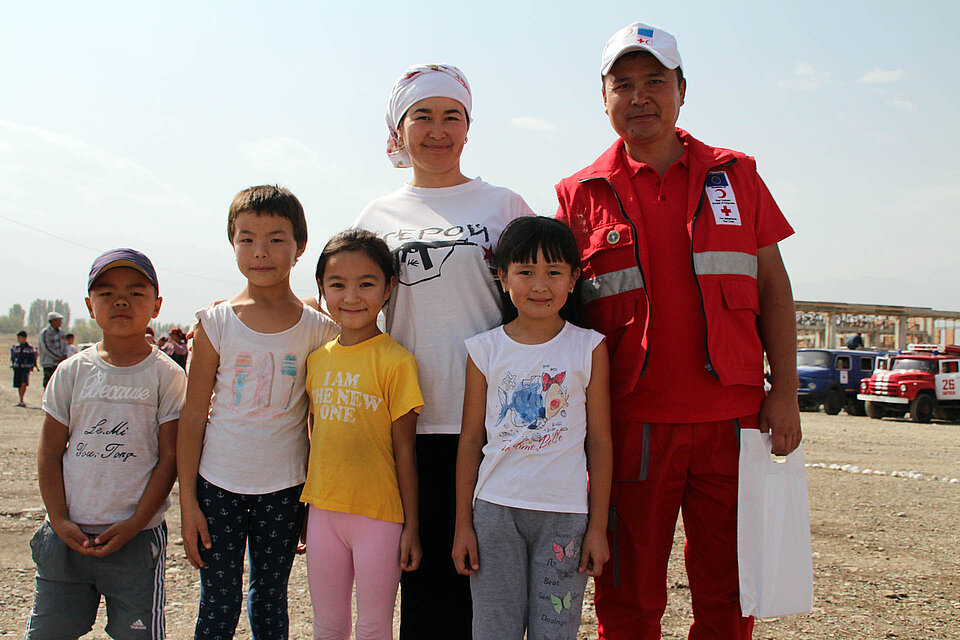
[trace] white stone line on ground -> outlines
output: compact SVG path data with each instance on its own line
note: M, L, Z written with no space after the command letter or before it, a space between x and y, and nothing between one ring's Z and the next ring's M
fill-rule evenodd
M894 470L889 472L867 468L862 469L857 465L816 462L817 463L805 463L805 467L810 468L816 468L839 471L855 474L885 476L907 478L917 480L936 481L951 484L960 484L960 479L943 476L932 475L928 476L912 470L908 471L904 471Z

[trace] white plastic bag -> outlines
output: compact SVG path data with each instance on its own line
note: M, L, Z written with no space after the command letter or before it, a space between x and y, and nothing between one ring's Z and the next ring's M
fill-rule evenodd
M812 611L813 578L806 471L800 446L787 457L785 463L771 460L771 436L754 429L742 429L740 438L738 516L738 555L741 610L743 615L767 618Z

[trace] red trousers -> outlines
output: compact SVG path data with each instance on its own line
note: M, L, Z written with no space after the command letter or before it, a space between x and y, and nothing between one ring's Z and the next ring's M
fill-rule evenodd
M685 563L691 593L694 621L689 633L689 640L749 640L752 636L753 618L740 615L736 523L737 518L738 428L757 428L757 415L735 420L688 424L666 424L619 422L614 424L614 479L608 535L612 558L596 582L595 602L601 640L660 640L661 620L667 601L666 578L678 513L682 513L686 536Z

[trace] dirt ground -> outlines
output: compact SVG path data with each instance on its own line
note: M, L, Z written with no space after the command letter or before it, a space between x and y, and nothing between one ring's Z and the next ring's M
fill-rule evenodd
M960 425L945 423L916 425L906 420L862 418L803 413L804 447L808 470L815 583L815 604L812 613L757 623L756 639L817 639L874 640L884 638L928 640L960 638L960 484L948 480L960 477ZM35 373L27 397L29 409L16 408L16 395L7 377L0 389L0 554L0 638L21 637L32 601L33 567L27 543L45 515L36 485L35 451L43 415L39 407L41 377ZM190 639L197 609L198 575L184 559L182 545L171 544L168 553L167 629L170 639ZM682 532L678 527L668 580L669 604L663 620L663 638L684 638L692 619L687 583L682 564ZM304 560L297 559L290 587L291 638L310 638L311 616ZM596 638L596 622L589 596L579 638ZM168 514L172 542L179 542L179 516L174 508ZM86 638L105 639L103 608L96 627ZM246 621L242 618L237 638L250 637Z

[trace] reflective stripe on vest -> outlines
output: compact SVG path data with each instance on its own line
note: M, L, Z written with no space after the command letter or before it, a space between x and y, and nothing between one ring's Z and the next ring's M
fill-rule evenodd
M644 283L640 270L634 266L617 271L598 275L584 280L582 284L582 301L586 304L604 297L644 288Z
M744 275L756 279L758 271L757 256L748 253L728 251L707 251L705 252L694 252L693 257L694 267L697 275Z

